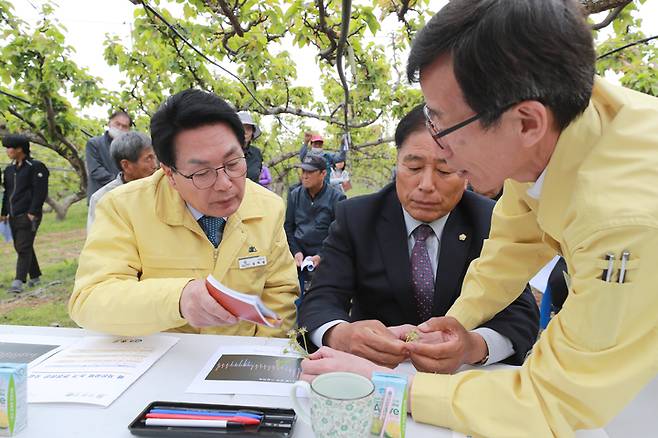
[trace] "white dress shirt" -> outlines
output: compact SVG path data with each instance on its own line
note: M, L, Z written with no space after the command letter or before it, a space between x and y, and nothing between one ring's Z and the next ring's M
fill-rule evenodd
M528 195L534 199L538 200L540 197L546 173L546 169L544 169L536 181L526 192Z
M186 205L188 209L192 215L194 219L198 222L199 219L204 216L204 214L195 209L193 206L186 201ZM229 217L223 217L224 220L227 221Z
M510 356L515 352L512 343L508 338L489 328L483 327L472 330L472 332L479 334L484 340L488 348L489 356L486 362L481 365L486 365L498 362L505 359ZM427 224L435 232L426 239L426 245L429 255L434 277L436 282L436 274L438 270L438 261L440 249L440 238L448 218L449 214ZM412 233L418 226L425 223L414 219L407 211L403 209L403 213L407 234L408 250L410 256L415 242ZM334 326L342 322L348 322L343 320L331 320L310 333L310 338L313 343L318 346L323 345L323 338L325 333Z

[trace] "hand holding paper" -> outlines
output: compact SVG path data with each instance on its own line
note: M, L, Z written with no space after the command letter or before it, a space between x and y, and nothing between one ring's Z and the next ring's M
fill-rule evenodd
M226 309L217 303L213 297L209 295L209 291L206 287L205 280L195 280L188 283L183 290L179 303L181 315L186 319L188 323L194 327L209 327L236 324L239 320Z
M3 237L6 242L11 242L12 240L12 234L11 229L8 222L4 216L3 218L5 219L0 220L0 233Z
M219 303L222 308L226 310L239 319L252 322L269 327L278 327L283 322L276 313L264 305L259 296L247 294L235 291L221 283L210 274L206 279L206 287L210 295Z

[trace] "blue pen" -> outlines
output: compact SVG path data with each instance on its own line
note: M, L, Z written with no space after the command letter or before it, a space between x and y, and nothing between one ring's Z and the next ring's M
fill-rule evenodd
M255 413L242 411L219 411L213 410L191 409L184 409L176 408L172 409L154 408L149 411L150 413L171 414L193 414L211 416L238 416L257 419L261 420L263 416Z

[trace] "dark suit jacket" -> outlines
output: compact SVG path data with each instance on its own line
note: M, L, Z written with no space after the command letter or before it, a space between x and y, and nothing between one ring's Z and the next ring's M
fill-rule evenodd
M119 170L116 164L110 154L110 145L112 140L107 131L103 135L94 137L87 142L85 150L85 157L88 177L87 186L87 202L96 191L116 178Z
M335 220L324 243L322 262L315 271L310 289L303 298L299 314L299 324L311 332L327 322L338 319L350 321L376 319L389 326L407 323L416 325L421 323L417 314L411 286L410 262L405 222L394 184L390 184L377 193L347 200L337 204ZM443 317L459 295L464 276L471 261L479 256L483 242L488 236L494 202L474 193L466 191L446 222L440 242L436 288L432 314ZM504 362L513 364L521 364L534 343L538 332L538 310L530 289L526 288L515 301L483 326L496 331L511 340L516 352Z

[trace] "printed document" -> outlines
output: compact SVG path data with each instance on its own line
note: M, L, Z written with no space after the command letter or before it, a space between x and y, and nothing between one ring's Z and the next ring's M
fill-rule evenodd
M115 400L178 341L177 337L154 335L153 336L130 338L97 336L85 337L42 362L29 370L28 381L28 403L75 403L92 404L107 407Z

